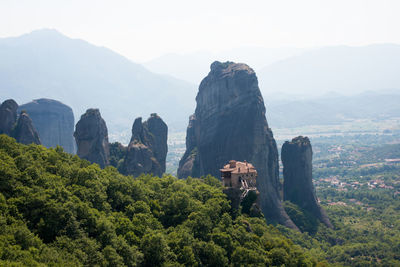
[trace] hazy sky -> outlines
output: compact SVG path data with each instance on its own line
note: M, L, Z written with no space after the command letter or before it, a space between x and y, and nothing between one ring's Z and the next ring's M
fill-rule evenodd
M143 0L137 1L125 0L0 0L0 37L16 36L41 28L54 28L70 37L84 39L94 44L108 47L137 62L145 61L169 52L185 53L200 50L216 51L246 46L280 47L284 46L299 47L309 47L329 45L362 45L374 43L400 43L400 0L248 0L244 1L228 0L159 0Z

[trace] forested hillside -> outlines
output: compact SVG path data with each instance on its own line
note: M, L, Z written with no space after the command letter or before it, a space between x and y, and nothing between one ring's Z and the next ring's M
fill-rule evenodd
M342 266L400 266L400 168L399 149L400 135L395 133L384 135L369 135L337 136L313 138L314 162L314 182L317 194L329 217L334 226L334 231L316 224L305 212L287 202L285 207L291 217L304 233L289 232L284 228L280 228L291 240L305 248L310 249L314 257L325 259L332 263Z
M261 265L312 266L318 264L299 246L295 245L272 226L267 226L264 220L230 212L230 205L217 179L210 177L199 179L191 178L179 180L171 176L165 176L161 178L145 175L136 178L121 175L113 166L102 170L97 166L64 152L61 148L47 149L42 146L18 144L11 138L1 134L0 141L0 266L84 266L238 266Z

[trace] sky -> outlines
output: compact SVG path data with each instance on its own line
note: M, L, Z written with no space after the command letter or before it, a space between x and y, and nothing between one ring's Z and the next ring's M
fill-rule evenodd
M0 37L16 36L43 28L53 28L70 37L83 39L93 44L107 47L137 62L144 62L168 53L188 53L196 51L208 51L215 52L247 46L270 47L296 47L303 48L333 45L346 45L357 46L378 43L400 43L400 0L245 0L203 0L199 1L185 0L107 0L0 0Z

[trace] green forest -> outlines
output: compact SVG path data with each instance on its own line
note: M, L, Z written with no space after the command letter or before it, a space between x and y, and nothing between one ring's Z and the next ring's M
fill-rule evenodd
M161 178L145 175L139 177L123 176L113 167L108 167L102 170L96 165L67 153L60 147L50 149L36 145L27 146L17 143L11 138L1 134L0 142L0 266L266 266L315 266L324 261L316 260L307 249L295 244L275 227L267 224L263 219L250 217L244 214L233 212L218 180L212 177L190 178L183 180L167 175Z
M309 250L315 259L325 259L333 265L344 266L400 266L400 163L390 162L390 159L400 158L400 133L384 135L368 135L319 137L312 140L314 153L313 168L314 183L318 197L334 226L333 230L319 225L309 216L291 203L285 203L285 208L291 217L304 233L290 231L283 227L277 227L295 243Z
M397 145L372 146L363 152L351 153L355 148L344 149L334 157L329 152L326 158L323 153L317 154L315 168L315 182L318 196L335 229L327 228L293 203L285 202L285 209L302 232L294 231L279 225L270 225L262 218L250 217L244 210L233 211L219 180L211 176L181 180L169 175L159 178L148 174L135 177L122 175L112 166L102 169L97 165L65 152L61 147L47 149L43 146L18 144L11 137L0 135L0 266L400 266L400 184L398 180L400 169L398 165L380 165L364 168L366 154L374 154L379 162L385 158L397 156ZM330 149L326 144L317 140L313 149L326 151ZM349 158L358 163L354 166L348 166ZM342 165L334 163L334 167L328 167L339 158Z

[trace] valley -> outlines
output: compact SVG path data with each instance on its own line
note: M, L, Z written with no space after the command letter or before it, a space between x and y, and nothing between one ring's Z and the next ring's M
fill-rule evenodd
M298 210L297 217L285 202L285 208L295 221L305 232L300 234L283 227L278 227L283 233L295 243L310 250L313 256L320 260L347 266L367 266L372 265L395 266L399 263L400 220L400 121L397 117L383 120L359 120L348 122L338 125L317 125L292 128L275 128L274 133L279 148L285 140L302 133L310 137L313 149L313 179L318 198L334 225L335 230L331 231L324 227L313 228L312 223L303 225L302 212ZM185 148L184 143L185 133L177 133L170 136L170 149L167 158L167 169L173 173ZM282 180L282 163L279 174Z
M341 124L323 125L311 125L289 128L275 127L271 125L275 138L279 148L287 140L299 135L307 136L311 139L314 153L314 167L319 166L320 158L334 156L335 149L328 151L326 146L330 145L340 147L346 144L354 144L359 146L366 145L372 145L376 146L385 144L400 143L400 117L394 117L382 120L376 119L375 120L369 119L350 120ZM176 171L179 161L185 150L185 142L186 132L174 132L169 134L168 139L167 172L174 175Z
M331 46L308 48L241 48L217 52L173 53L139 64L107 48L69 37L53 29L43 29L15 37L0 38L0 92L3 96L0 115L0 266L357 266L400 266L400 81L398 76L400 45L387 43L356 46Z

